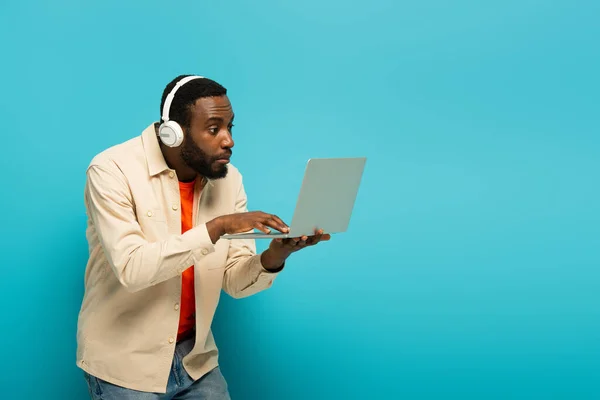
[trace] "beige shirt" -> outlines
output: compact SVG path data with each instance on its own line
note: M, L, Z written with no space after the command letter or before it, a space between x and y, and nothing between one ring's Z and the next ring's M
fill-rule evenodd
M176 343L182 282L180 273L194 264L196 311L196 343L191 353L184 358L183 365L192 378L198 379L218 365L218 351L211 332L211 325L221 290L236 298L248 296L270 287L276 275L263 268L253 240L219 240L212 245L205 223L220 215L247 211L247 201L240 173L230 164L227 178L197 184L194 193L193 228L181 235L181 216L178 180L174 170L169 169L164 159L152 123L140 136L106 150L95 157L88 168L85 192L85 203L88 220L86 234L89 245L89 258L85 275L85 293L78 321L77 342L77 365L88 373L113 384L141 391L165 393Z

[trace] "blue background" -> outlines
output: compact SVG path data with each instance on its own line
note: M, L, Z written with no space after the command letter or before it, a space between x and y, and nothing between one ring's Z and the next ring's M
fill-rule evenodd
M0 105L4 142L0 165L4 173L0 205L3 210L0 293L2 333L0 383L3 399L85 399L85 383L75 364L75 333L87 253L83 192L86 166L96 153L139 134L159 113L160 96L166 83L183 72L209 76L227 86L236 114L234 162L244 175L251 208L279 213L289 222L306 160L310 157L368 156L368 162L349 231L326 244L295 255L273 289L243 301L223 298L213 327L222 352L221 361L234 399L600 399L600 191L598 182L600 139L600 24L600 3L591 1L412 1L373 0L351 3L339 0L272 1L233 3L130 1L83 2L3 0L0 5L1 87Z

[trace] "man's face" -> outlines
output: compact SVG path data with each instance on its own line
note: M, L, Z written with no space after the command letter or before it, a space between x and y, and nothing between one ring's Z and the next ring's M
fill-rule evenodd
M181 156L185 164L203 176L210 179L217 179L225 177L228 172L227 168L234 144L231 134L234 116L231 104L227 96L198 98L192 108L190 127L186 132L181 150Z

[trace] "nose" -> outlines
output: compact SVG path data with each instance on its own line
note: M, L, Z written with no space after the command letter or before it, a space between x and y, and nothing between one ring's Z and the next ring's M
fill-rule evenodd
M225 149L229 148L233 148L235 143L230 132L226 132L224 136L225 136L221 144L221 147Z

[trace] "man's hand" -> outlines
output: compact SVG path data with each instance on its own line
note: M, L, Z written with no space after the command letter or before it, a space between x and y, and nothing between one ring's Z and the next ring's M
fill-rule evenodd
M267 234L271 233L271 228L283 233L289 232L289 228L280 218L275 215L257 211L252 212L238 213L218 217L206 223L208 232L213 244L224 234L230 234L243 233L257 229Z
M322 241L328 241L332 237L328 234L323 234L323 230L316 230L314 236L304 236L295 238L281 239L276 239L272 241L269 247L261 256L261 261L266 270L276 270L280 268L291 254L301 249L315 245Z

